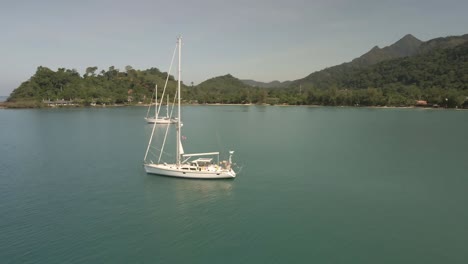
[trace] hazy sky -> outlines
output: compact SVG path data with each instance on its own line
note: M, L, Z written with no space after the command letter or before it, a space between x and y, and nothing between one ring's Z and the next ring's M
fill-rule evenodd
M292 80L304 77L312 72L350 60L363 54L376 45L383 47L391 44L410 32L422 41L441 36L468 34L468 1L448 0L443 1L403 0L382 1L360 0L311 0L305 1L293 0L281 1L277 0L221 1L208 0L186 1L169 0L165 1L151 0L82 0L78 1L56 0L27 1L17 0L3 0L0 4L0 95L7 95L22 82L27 80L41 64L54 70L60 67L74 68L83 73L87 66L98 66L99 70L114 66L123 71L126 64L140 70L155 67L167 72L178 34L183 35L182 80L186 83L197 83L213 77L230 73L238 78L262 81Z

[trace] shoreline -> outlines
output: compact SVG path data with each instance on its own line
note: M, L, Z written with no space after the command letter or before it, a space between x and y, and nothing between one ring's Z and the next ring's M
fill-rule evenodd
M192 104L186 103L182 106L259 106L266 107L264 106L273 107L321 107L344 108L359 108L382 109L412 109L435 110L468 110L468 108L455 108L433 107L406 106L338 106L316 105L296 105L280 104L276 105L266 104L228 104L222 103L198 104ZM123 104L105 105L85 106L81 105L40 106L34 105L28 105L26 106L19 104L8 102L0 102L0 109L54 109L61 108L59 109L68 108L102 108L125 107L147 107L151 104L139 104L125 105Z

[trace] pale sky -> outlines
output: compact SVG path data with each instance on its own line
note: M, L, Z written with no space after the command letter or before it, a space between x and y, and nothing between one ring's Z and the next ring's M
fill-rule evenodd
M258 81L295 80L321 69L346 62L363 54L376 45L383 47L391 44L409 33L422 40L451 35L460 35L468 33L468 1L454 0L437 1L409 0L376 1L366 0L303 0L271 0L225 1L203 0L192 1L126 0L82 0L78 1L56 0L27 1L19 0L1 0L0 5L0 95L7 95L34 74L38 66L44 66L56 70L60 67L76 69L81 73L89 66L97 66L101 70L113 66L123 71L127 64L137 69L156 67L162 71L168 70L177 35L182 35L184 43L182 51L182 80L188 84L192 81L197 84L207 79L229 73L240 79L253 79Z

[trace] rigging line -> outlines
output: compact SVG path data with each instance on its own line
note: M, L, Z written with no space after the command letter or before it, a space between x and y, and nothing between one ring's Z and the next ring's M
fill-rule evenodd
M159 112L159 110L157 108L157 83L155 86L155 121L156 123L158 118Z
M157 124L156 119L153 125L152 131L149 141L146 152L144 157L144 161L146 164L146 159L151 145L153 137L156 127L156 122Z
M146 118L148 118L150 109L152 104L152 98L154 95L154 93L152 93L152 97L151 95L149 106L147 112Z
M161 108L162 102L162 101L166 92L167 84L169 81L169 77L171 73L172 69L172 65L174 64L174 60L177 49L178 44L177 43L174 49L174 53L172 55L171 65L169 66L169 70L167 73L166 82L164 83L164 87L163 92L161 98L161 104L159 104L159 105L158 114ZM158 162L159 163L161 162L161 158L162 154L164 151L164 147L166 144L166 142L167 134L169 130L169 126L167 126L165 135L164 136L164 140L162 145L161 146L161 150L159 155ZM154 124L156 127L156 122Z
M166 90L168 82L170 76L170 72L171 72L174 60L178 45L176 43L176 46L174 50L171 62L168 73L166 79L163 91L161 98L161 102L159 106L159 108L157 112L159 113L160 111ZM156 96L157 98L157 95Z
M172 155L166 152L164 152L164 157L169 158L174 158L174 155ZM152 157L157 157L157 153L154 152L150 150L150 153ZM159 161L158 164L160 163Z
M144 162L146 162L146 159L151 145L155 130L156 129L157 121L155 120L152 131L151 135L146 152L144 158ZM166 80L165 86L163 91L163 95L166 89L172 66L177 48L178 45L177 44L175 50L174 48L173 58L172 58L170 67ZM155 101L157 105L157 93L155 96ZM156 113L156 117L155 117L157 120L157 114L159 111L159 109ZM167 130L166 133L167 135ZM158 162L159 164L159 161Z
M173 114L177 98L178 93L177 88L174 95L174 100L173 100L171 109L169 117L169 119L172 119ZM177 45L176 46L177 48Z
M174 111L175 104L177 97L177 93L178 95L177 89L174 96L174 98L171 109L170 114L168 112L167 115L168 115L170 120L172 120L173 113Z
M167 152L163 152L165 156L165 157L170 158L174 158L174 155L171 154Z
M176 90L174 97L174 98L171 110L170 117L171 119L174 111L176 99L177 99L178 91Z
M161 147L161 151L158 159L158 163L160 163L162 156L162 155L166 141L170 125L167 125L166 128L166 130L162 146ZM169 116L170 120L172 119L175 103L178 93L177 89L174 98L173 104L170 115ZM177 122L180 122L180 120L177 120Z
M225 152L226 150L226 149L221 143L221 138L220 136L219 131L220 130L216 129L216 133L215 131L217 142L218 148L221 149L222 152Z
M150 148L154 149L159 153L161 153L161 150L163 154L164 154L169 157L174 157L173 155L168 152L163 151L162 150L153 146ZM156 154L152 152L150 153L153 154L155 157L156 155Z
M166 129L162 145L161 144L161 149L160 154L158 159L158 163L160 163L162 155L163 154L166 141L170 125L168 125L167 124Z
M157 150L159 152L161 149L154 146L151 146L151 148Z
M238 169L237 174L237 175L240 174L240 173L245 166L245 165L240 166L236 164L234 166Z

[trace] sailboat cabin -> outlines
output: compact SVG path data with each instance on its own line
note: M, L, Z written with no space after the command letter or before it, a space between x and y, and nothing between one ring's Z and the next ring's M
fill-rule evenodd
M191 165L193 166L200 167L208 166L212 164L212 158L198 158L198 159L191 161Z

